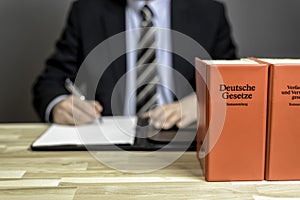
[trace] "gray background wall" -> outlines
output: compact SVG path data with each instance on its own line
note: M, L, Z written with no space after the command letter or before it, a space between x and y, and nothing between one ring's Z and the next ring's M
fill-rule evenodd
M0 0L0 95L0 122L28 122L39 121L31 105L31 87L37 75L42 70L44 60L53 50L53 45L60 33L64 23L69 6L72 0ZM253 56L264 57L291 57L300 58L300 0L219 0L225 3L227 8L229 17L232 25L234 38L238 46L238 52L241 57Z

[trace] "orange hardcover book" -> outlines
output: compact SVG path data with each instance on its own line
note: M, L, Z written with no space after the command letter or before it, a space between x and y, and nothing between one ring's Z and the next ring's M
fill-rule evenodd
M266 180L300 180L300 155L299 157L300 149L300 59L256 59L257 62L264 63L268 63L270 67L270 83L269 96L268 137L266 163Z
M253 180L264 180L265 160L267 103L268 73L268 64L262 64L249 60L245 60L223 61L219 60L205 61L196 58L196 85L199 108L199 125L197 135L197 154L204 172L207 181L230 181Z

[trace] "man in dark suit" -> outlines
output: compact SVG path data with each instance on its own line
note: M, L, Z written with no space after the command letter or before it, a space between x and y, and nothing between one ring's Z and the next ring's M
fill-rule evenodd
M77 119L77 123L87 123L102 115L113 115L111 106L112 98L112 92L117 82L128 70L128 63L129 57L124 55L114 61L104 73L99 82L96 94L94 94L95 101L82 101L68 92L64 85L66 78L74 80L79 69L83 61L94 48L99 44L114 35L129 29L134 23L136 17L134 12L135 4L149 4L157 12L156 15L165 17L163 24L163 28L169 28L184 34L190 37L201 45L208 53L212 59L235 59L235 47L231 38L230 28L226 18L224 7L221 3L210 0L191 0L187 1L179 0L155 0L149 1L125 0L80 0L74 2L70 11L66 26L61 37L57 43L55 53L46 61L46 68L36 81L33 91L34 95L34 105L42 120L64 124L74 124L72 112L72 108L82 115L81 119ZM179 56L170 54L169 57L173 68L184 76L195 89L195 69L187 62ZM167 122L165 125L153 122L158 127L168 128L175 124L179 126L185 126L181 122L181 116L179 107L177 103L171 103L167 101L161 108L168 111L163 120ZM161 116L158 107L151 114L157 118ZM194 108L196 108L195 97L185 102L195 102ZM154 4L158 4L162 2L167 4L158 5L156 9ZM176 41L170 39L172 44L170 45L175 45ZM166 9L162 12L158 11L160 9ZM169 13L167 17L162 13ZM125 42L119 45L126 45L126 40ZM130 28L138 28L134 26Z

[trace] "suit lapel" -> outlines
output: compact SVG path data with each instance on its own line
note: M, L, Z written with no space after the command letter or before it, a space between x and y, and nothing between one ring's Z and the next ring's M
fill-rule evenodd
M122 55L114 61L111 65L109 70L111 75L111 85L115 86L114 85L118 83L118 87L114 88L114 94L117 94L117 96L113 96L112 103L112 108L114 109L113 114L123 114L124 107L124 103L126 87L126 82L124 78L120 79L126 72L126 56ZM125 3L126 1L113 0L107 1L104 18L102 17L103 22L106 36L108 38L115 35L125 31L126 27L125 26ZM108 45L108 50L112 56L115 55L118 50L126 49L126 38L124 33L121 37L116 37L119 39L117 42L113 42Z
M189 5L188 7L189 2L182 2L182 0L171 0L171 30L174 30L184 34L189 35L193 32L193 24L187 23L189 17ZM190 81L193 79L194 73L194 68L183 58L179 55L174 54L172 55L173 67L176 72L179 72L186 80ZM189 87L178 81L174 81L175 90L177 98L182 98L190 93ZM173 50L176 49L181 48L182 42L178 42L173 36L172 40L172 46ZM177 75L179 74L174 72L173 78L174 76L174 80L182 80L182 77Z
M182 23L185 22L186 22L187 15L189 14L188 9L188 3L190 2L183 3L182 0L171 0L171 29L174 30L185 33L184 32L191 27L190 24L186 23Z
M178 31L178 32L186 34L186 33L191 25L186 25L189 23L183 23L183 22L187 16L186 16L188 12L187 11L187 6L186 6L188 2L183 4L181 0L171 0L171 30ZM179 71L181 62L179 56L175 56L173 53L173 66L177 71L178 69ZM172 39L172 47L175 48L181 48L176 46L177 45L178 45L175 39L173 37Z
M112 1L107 1L105 12L103 19L105 27L105 32L107 35L109 37L119 33L125 31L125 10L126 4L120 2L116 0L110 0Z

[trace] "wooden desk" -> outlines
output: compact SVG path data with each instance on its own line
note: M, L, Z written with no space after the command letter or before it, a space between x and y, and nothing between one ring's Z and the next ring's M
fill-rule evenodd
M96 160L87 152L31 152L30 145L48 126L44 124L2 124L0 127L0 199L90 199L168 199L254 199L254 197L271 197L261 199L275 199L300 197L300 182L255 182L229 183L231 182L220 183L206 182L203 177L202 172L194 152L185 153L183 156L170 166L160 170L150 173L137 174L120 172L109 168L100 163Z

